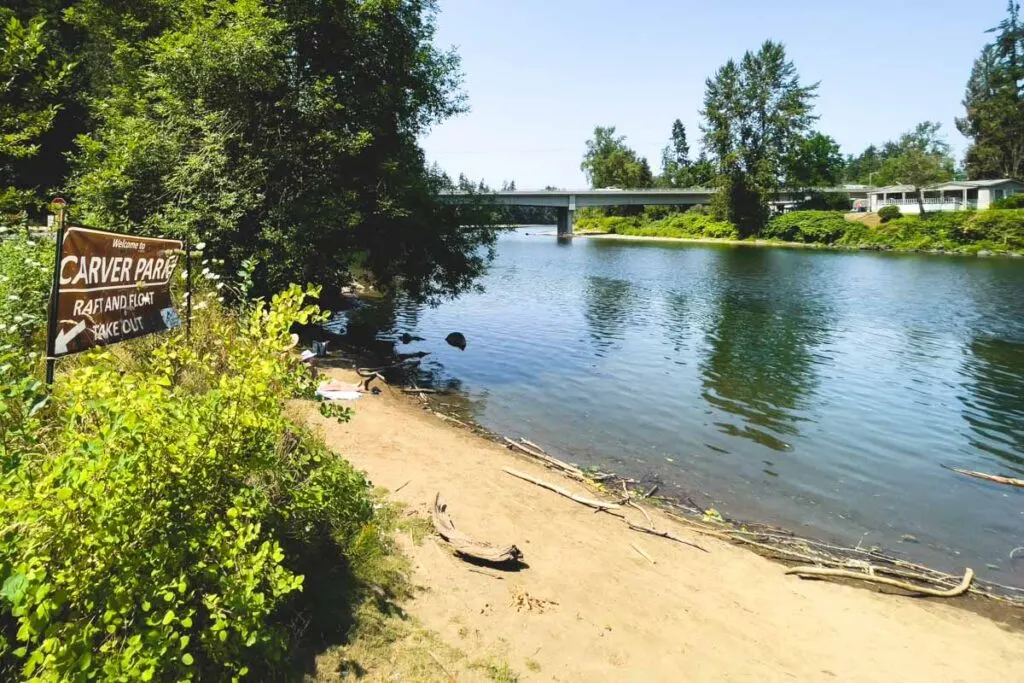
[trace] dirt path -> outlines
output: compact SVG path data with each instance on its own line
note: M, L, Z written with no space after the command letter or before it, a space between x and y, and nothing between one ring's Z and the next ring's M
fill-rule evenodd
M581 487L490 442L441 421L402 396L388 392L355 402L355 418L344 427L312 413L309 419L322 430L329 444L366 472L376 485L399 491L394 497L425 516L436 492L443 492L456 525L474 537L518 545L529 568L500 579L470 571L470 566L445 552L433 538L407 548L415 565L414 583L426 588L406 609L426 626L468 655L465 661L445 664L460 681L479 679L481 672L466 668L471 659L506 663L524 680L591 681L1024 681L1024 635L938 600L916 599L783 575L783 566L724 542L695 535L652 510L656 525L704 546L708 553L628 530L622 522L501 472L507 466L586 495ZM637 546L657 562L653 565L630 545ZM629 517L643 523L641 513L630 509Z

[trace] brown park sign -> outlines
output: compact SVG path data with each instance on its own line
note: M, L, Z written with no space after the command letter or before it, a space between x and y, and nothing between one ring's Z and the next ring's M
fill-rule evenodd
M131 236L69 225L65 230L57 268L58 287L56 325L48 342L48 357L55 358L81 352L97 346L105 346L178 326L180 321L171 301L170 285L183 245L182 241Z

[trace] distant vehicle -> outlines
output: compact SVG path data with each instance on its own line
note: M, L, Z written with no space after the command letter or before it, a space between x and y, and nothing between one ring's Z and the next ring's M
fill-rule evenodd
M600 188L601 190L605 190L622 191L622 188L611 186L612 187L608 187Z

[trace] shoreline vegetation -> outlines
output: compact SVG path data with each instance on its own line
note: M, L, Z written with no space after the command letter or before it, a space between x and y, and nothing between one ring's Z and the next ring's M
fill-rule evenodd
M776 216L757 234L744 238L732 223L712 219L700 206L685 212L646 211L634 216L611 216L588 210L576 219L575 226L580 236L620 239L686 240L695 242L802 248L930 253L1024 256L1024 209L996 209L903 216L873 225L876 214L849 214L839 211L794 211Z

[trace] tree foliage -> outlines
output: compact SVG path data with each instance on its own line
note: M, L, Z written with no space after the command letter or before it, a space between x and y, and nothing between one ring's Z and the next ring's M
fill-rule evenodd
M31 0L22 4L44 14L60 29L63 60L76 62L75 100L87 110L87 126L73 121L61 128L58 143L78 131L74 146L57 152L73 156L73 173L67 181L78 218L104 227L190 238L208 244L208 252L234 266L254 256L259 264L255 279L262 293L275 291L292 281L316 281L333 293L357 271L382 287L400 286L416 298L433 299L467 290L488 262L495 238L492 209L479 199L452 205L438 201L438 192L452 188L448 179L427 167L417 139L431 126L465 109L456 53L434 47L435 0L274 2L270 0Z
M802 86L794 64L787 58L783 44L767 41L755 52L747 52L739 63L731 59L707 80L702 114L704 143L717 168L716 184L723 190L716 197L716 207L721 216L736 224L744 235L754 234L767 222L769 202L784 181L797 153L810 133L815 117L811 108L817 85Z
M689 157L690 149L685 126L680 119L676 119L672 126L670 142L662 151L662 169L657 184L663 187L689 187L693 184L690 172L691 162Z
M625 136L617 136L615 126L607 127L595 127L593 138L587 141L585 154L580 168L586 175L593 188L617 187L622 188L650 188L653 183L653 175L647 160L626 145Z
M69 77L70 66L60 64L49 56L45 19L37 15L25 23L4 8L0 8L0 109L0 211L7 213L25 208L38 199L33 189L18 173L17 162L38 155L40 137L51 128L59 109L57 98Z
M912 185L918 195L920 212L924 214L923 191L927 186L952 179L955 172L954 162L949 145L940 134L941 123L924 121L913 129L901 135L897 141L885 144L889 154L882 163L876 177L876 183L881 185L896 184Z
M832 138L819 132L815 132L807 137L798 141L787 160L786 188L796 190L802 189L832 187L839 184L843 176L844 162L838 143Z
M1021 93L1024 86L1024 25L1021 21L1019 1L1009 0L1006 16L1001 23L988 32L996 34L994 42L985 46L974 64L967 85L963 102L966 112L964 117L957 119L956 126L972 142L966 153L965 164L969 177L973 179L1008 177L1024 178L1024 98Z

